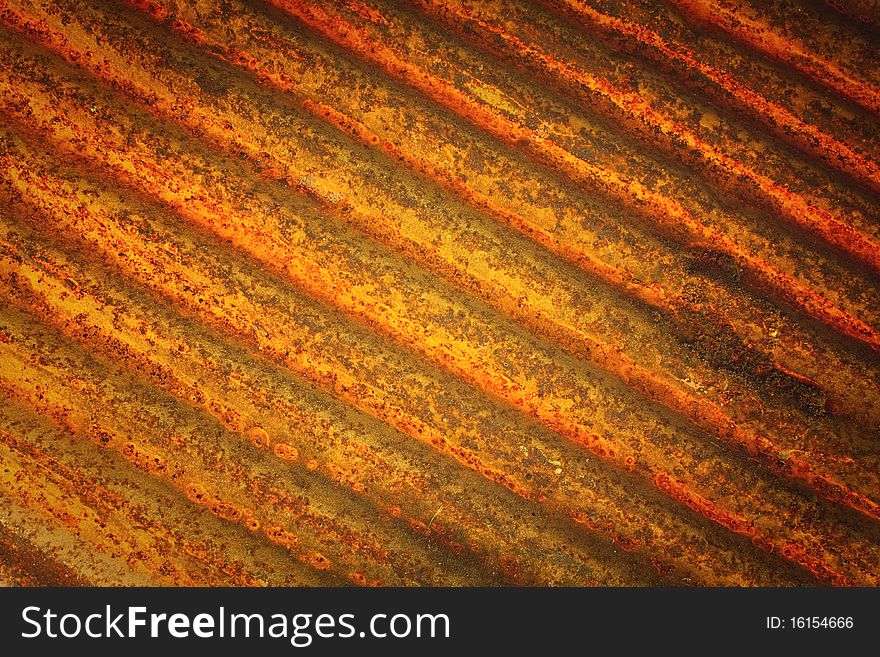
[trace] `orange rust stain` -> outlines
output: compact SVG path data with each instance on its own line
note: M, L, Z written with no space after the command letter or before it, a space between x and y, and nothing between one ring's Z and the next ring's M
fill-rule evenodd
M880 88L872 81L861 79L855 69L865 62L854 59L847 66L834 59L848 53L837 53L826 55L814 49L796 37L786 35L784 31L779 31L768 21L762 20L750 2L735 3L719 2L712 0L672 0L688 14L717 26L756 49L792 65L821 83L829 86L875 112L880 113ZM863 44L866 49L873 48L874 44ZM871 75L875 71L865 70L863 74ZM842 45L852 47L851 42Z
M626 178L616 171L607 169L580 158L533 130L488 109L452 85L404 59L391 48L372 38L370 34L327 12L319 6L294 0L275 0L275 4L290 12L341 45L378 64L388 74L401 79L498 137L514 145L524 144L538 156L580 181L596 185L639 210L647 213L667 231L691 245L715 248L744 263L761 283L778 292L784 299L849 336L863 341L880 353L880 333L859 318L841 309L815 290L804 287L792 276L776 269L769 263L744 250L727 237L707 226L673 198L656 193L637 180ZM859 240L856 249L875 264L876 252ZM821 229L831 237L835 231Z
M0 209L0 456L8 466L0 491L10 510L0 529L0 561L20 583L67 581L138 584L573 585L877 585L880 461L875 428L880 420L880 258L877 149L856 136L876 129L877 96L859 39L835 52L836 35L813 15L756 10L752 3L678 0L656 13L638 0L613 6L593 2L497 3L272 0L270 9L243 3L60 0L57 7L0 0ZM602 36L596 43L565 39L578 25ZM778 99L768 79L784 83ZM22 529L37 524L37 542Z

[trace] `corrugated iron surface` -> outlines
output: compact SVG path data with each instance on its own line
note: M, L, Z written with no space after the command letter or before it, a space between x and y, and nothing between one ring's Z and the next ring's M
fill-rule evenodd
M874 6L738 0L360 1L0 0L0 579L9 584L708 585L877 585L880 578L880 70Z

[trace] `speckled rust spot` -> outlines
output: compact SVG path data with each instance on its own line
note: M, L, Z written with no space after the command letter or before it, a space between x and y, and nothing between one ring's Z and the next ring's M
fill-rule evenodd
M248 435L257 447L268 448L271 446L271 441L267 432L263 429L259 427L255 427L249 430Z
M282 460L291 461L296 461L298 458L298 450L293 446L283 443L277 443L273 448L274 453Z
M328 570L331 566L330 561L323 554L317 553L312 553L307 556L307 562L315 568L319 570Z

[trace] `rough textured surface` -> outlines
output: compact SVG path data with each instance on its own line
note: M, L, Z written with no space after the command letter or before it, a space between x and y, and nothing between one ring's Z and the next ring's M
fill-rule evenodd
M878 585L880 574L880 86L875 3L728 0L366 1L0 0L0 581L10 584L461 585Z

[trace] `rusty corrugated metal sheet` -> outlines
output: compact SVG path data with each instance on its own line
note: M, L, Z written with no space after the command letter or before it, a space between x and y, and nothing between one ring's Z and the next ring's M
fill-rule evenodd
M0 306L0 579L9 584L710 585L877 585L880 578L880 85L873 2L849 6L850 13L796 0L549 1L355 0L323 2L0 0Z

